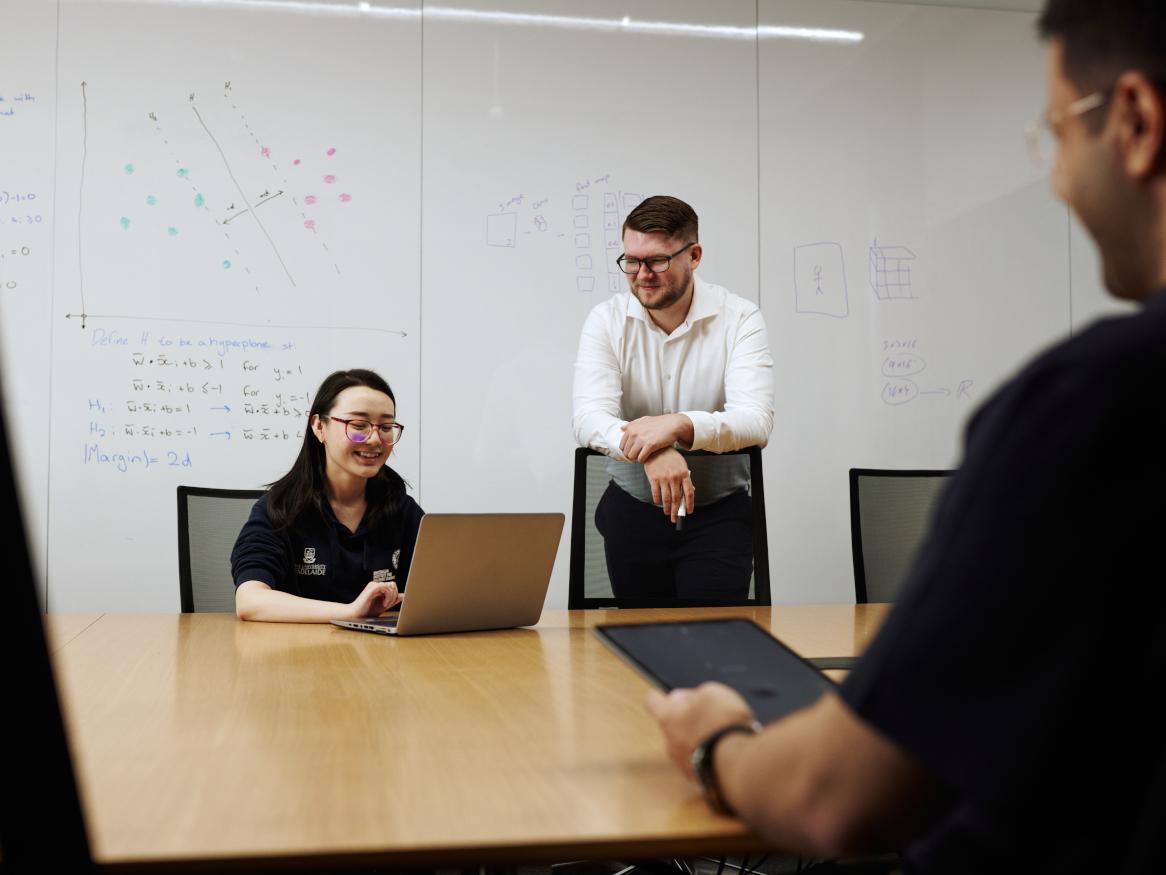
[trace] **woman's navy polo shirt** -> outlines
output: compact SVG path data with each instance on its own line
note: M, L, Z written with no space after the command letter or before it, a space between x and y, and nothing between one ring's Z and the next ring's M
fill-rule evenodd
M367 510L355 534L338 520L327 501L323 502L324 519L313 513L306 513L294 526L276 530L268 517L266 494L257 501L239 535L231 555L232 575L236 586L248 580L256 580L267 584L274 589L309 598L346 603L356 598L370 581L396 582L400 590L404 590L423 512L411 497L403 496L400 511L378 536L369 531Z

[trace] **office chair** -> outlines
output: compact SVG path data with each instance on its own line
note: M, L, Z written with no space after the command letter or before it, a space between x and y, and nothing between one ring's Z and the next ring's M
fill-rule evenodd
M255 501L264 493L260 490L235 490L177 486L179 575L182 613L205 612L233 612L235 608L235 589L230 574L229 557L240 530L248 518Z
M902 581L929 526L933 508L945 482L954 472L950 470L849 469L851 530L856 598L857 603L894 601Z
M614 595L607 570L603 536L595 526L595 510L612 477L608 470L608 457L589 448L580 448L575 451L574 480L568 598L569 609L624 607L682 607L701 606L700 602L619 599ZM761 448L751 447L730 453L716 454L703 451L683 452L687 458L712 460L743 456L748 462L752 513L753 557L753 573L749 598L741 603L747 605L770 605L771 601Z

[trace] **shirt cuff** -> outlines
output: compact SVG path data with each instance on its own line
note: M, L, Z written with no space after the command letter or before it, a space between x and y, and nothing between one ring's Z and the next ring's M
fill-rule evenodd
M690 449L695 450L704 449L712 443L716 432L716 424L714 415L706 411L683 411L683 415L687 416L693 424L693 441Z
M612 458L622 461L627 461L619 449L623 436L623 427L627 425L627 421L618 420L608 429L604 436L607 447L607 455Z

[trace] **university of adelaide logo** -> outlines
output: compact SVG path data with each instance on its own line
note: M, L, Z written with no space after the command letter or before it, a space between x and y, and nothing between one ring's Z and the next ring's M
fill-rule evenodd
M375 582L395 582L396 578L396 571L399 567L400 550L398 548L393 554L391 558L392 568L375 570L372 579Z
M305 547L303 553L303 563L296 565L295 570L296 574L300 575L315 576L326 576L326 564L316 564L316 548L312 547Z

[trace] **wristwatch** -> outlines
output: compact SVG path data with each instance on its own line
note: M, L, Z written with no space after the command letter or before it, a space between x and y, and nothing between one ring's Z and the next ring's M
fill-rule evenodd
M691 763L695 774L701 786L707 803L716 813L733 815L733 813L726 803L719 787L713 767L713 756L716 745L726 736L734 733L757 734L764 728L758 721L750 723L730 724L713 733L696 746L691 755Z

